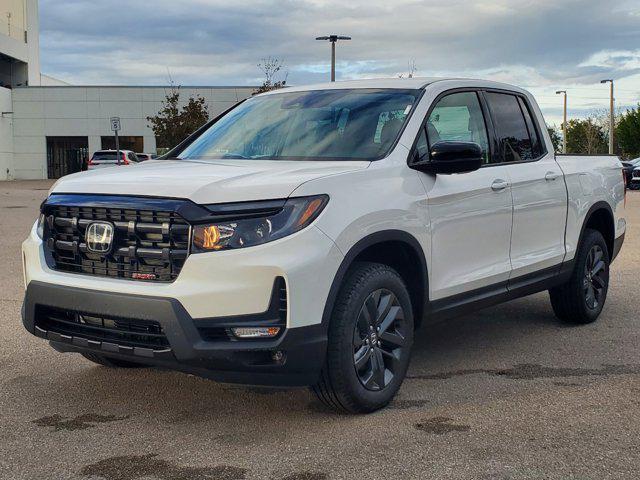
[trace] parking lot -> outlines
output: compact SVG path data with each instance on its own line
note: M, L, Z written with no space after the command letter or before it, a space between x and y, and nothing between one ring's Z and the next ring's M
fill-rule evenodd
M640 327L639 315L640 249L640 192L629 192L627 206L627 240L612 269L609 299L599 323L574 328L556 322L545 294L539 294L418 331L409 375L392 406L369 416L343 416L325 410L307 390L282 391L224 385L174 372L154 370L113 370L94 365L76 354L60 354L22 329L20 317L23 285L19 245L26 236L51 182L0 182L0 438L0 479L160 479L164 480L235 479L321 480L346 478L433 479L615 479L640 477Z

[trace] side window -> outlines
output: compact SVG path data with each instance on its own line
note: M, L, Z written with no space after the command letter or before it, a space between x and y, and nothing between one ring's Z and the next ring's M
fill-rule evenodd
M530 137L524 115L519 102L519 98L514 95L491 92L487 92L486 95L494 122L499 149L497 161L508 162L512 162L527 161L535 159L538 155L534 152L533 143Z
M538 158L543 154L544 150L540 137L536 128L536 123L534 123L534 118L529 108L523 98L518 97L519 103L522 111L524 115L526 124L528 129L532 144L532 149L534 158Z
M484 118L477 93L473 92L460 92L443 97L436 105L429 116L426 127L429 146L441 141L455 141L474 142L481 146L485 163L489 163L489 149L487 132Z

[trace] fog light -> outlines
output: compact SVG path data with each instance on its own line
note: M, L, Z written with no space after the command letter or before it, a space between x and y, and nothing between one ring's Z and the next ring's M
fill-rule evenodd
M285 353L282 351L274 351L272 354L272 359L275 363L279 364L283 364L286 358Z
M242 327L240 328L231 328L232 332L236 337L241 338L271 338L276 336L280 332L280 327Z

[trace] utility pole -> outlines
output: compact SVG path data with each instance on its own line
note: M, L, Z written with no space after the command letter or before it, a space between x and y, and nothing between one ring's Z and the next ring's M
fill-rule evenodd
M316 40L329 41L331 44L331 82L335 82L335 72L336 50L336 44L338 40L351 40L351 37L347 36L333 35L324 36L316 37Z
M557 91L556 94L563 94L564 99L563 100L564 107L563 110L563 122L562 126L563 136L563 142L562 153L565 154L567 153L567 92L564 90L560 91Z
M614 154L614 146L615 116L614 107L615 109L614 88L614 80L612 79L601 80L601 84L610 83L610 122L609 145L609 154L612 155Z

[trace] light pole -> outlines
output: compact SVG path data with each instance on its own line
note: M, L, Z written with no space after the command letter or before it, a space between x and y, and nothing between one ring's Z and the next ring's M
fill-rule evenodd
M351 37L347 36L333 35L324 36L316 37L316 40L329 41L331 44L331 82L335 82L335 46L338 40L351 40Z
M564 97L563 102L564 106L563 111L563 123L562 127L563 135L563 146L562 150L563 154L567 154L567 94L566 90L556 91L556 94L563 94Z
M600 82L603 84L610 83L610 123L609 146L609 154L612 155L614 154L614 132L615 128L614 105L615 102L614 97L614 79L607 79Z

